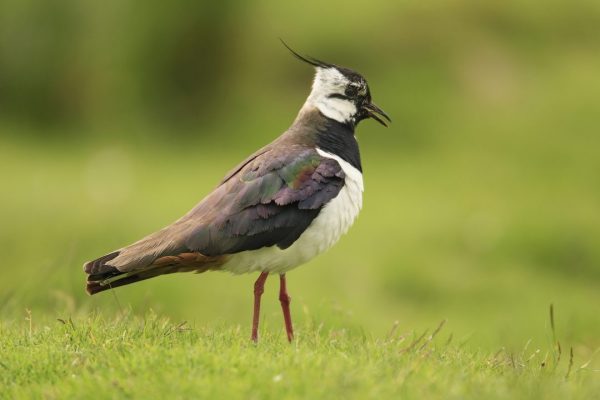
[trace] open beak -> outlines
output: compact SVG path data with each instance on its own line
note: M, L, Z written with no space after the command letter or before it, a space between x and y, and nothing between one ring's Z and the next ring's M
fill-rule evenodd
M363 109L366 110L368 117L372 118L384 126L388 127L387 123L382 119L385 118L388 122L392 122L390 118L383 110L373 103L370 103L363 106Z

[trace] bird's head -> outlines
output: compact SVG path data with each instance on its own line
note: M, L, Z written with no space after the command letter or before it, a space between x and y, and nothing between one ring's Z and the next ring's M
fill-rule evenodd
M380 108L372 102L370 91L366 79L358 73L350 69L318 60L311 57L302 56L289 47L286 43L282 41L285 47L289 50L299 59L315 67L316 72L311 92L307 100L308 104L316 107L324 115L339 122L355 125L363 119L372 118L381 124L387 126L385 120L392 122L388 115Z

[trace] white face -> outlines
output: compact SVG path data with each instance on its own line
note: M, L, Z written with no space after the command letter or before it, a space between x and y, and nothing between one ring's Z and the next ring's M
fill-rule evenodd
M357 113L357 109L355 104L351 99L347 99L336 97L331 97L331 95L338 95L345 96L345 90L349 85L358 87L356 89L362 89L358 83L351 82L341 73L337 69L332 67L328 68L317 67L311 93L307 99L306 103L317 107L323 115L342 123L351 121Z

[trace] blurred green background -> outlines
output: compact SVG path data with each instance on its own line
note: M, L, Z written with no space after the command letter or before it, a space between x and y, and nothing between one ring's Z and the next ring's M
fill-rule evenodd
M277 40L280 36L301 52L358 70L368 78L375 101L395 120L388 130L369 120L358 128L365 173L364 211L350 233L330 252L288 274L295 320L382 335L397 321L401 330L433 328L444 318L455 336L484 347L521 346L529 339L545 340L548 336L547 309L554 302L562 340L594 349L600 342L600 1L374 1L352 4L345 1L173 2L108 0L104 2L4 0L0 3L0 210L0 310L3 319L22 318L30 308L34 319L62 317L96 310L111 316L120 308L111 292L89 298L84 291L83 262L125 245L177 219L205 195L234 164L287 129L308 93L313 71L295 60ZM163 277L115 291L120 304L142 315L152 307L156 312L202 325L220 323L249 325L253 277L213 273ZM276 279L268 280L264 304L266 327L281 329Z

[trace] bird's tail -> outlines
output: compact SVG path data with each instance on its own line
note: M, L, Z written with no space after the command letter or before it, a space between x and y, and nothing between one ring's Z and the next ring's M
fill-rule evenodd
M111 288L120 286L135 282L141 279L134 274L120 271L116 268L108 264L112 260L119 256L120 251L115 251L84 264L84 272L87 274L86 291L91 295Z
M127 271L122 271L108 264L112 260L120 255L120 251L116 251L84 264L84 270L87 275L86 291L91 295L110 289L121 286L130 284L162 275L178 272L188 272L193 271L199 273L216 268L224 262L224 257L208 257L196 252L187 252L174 255L163 256L156 259L147 266L135 268Z
M91 295L110 289L152 278L161 275L171 273L177 271L169 271L170 268L165 267L139 271L121 272L92 275L88 275L86 286L86 291Z

